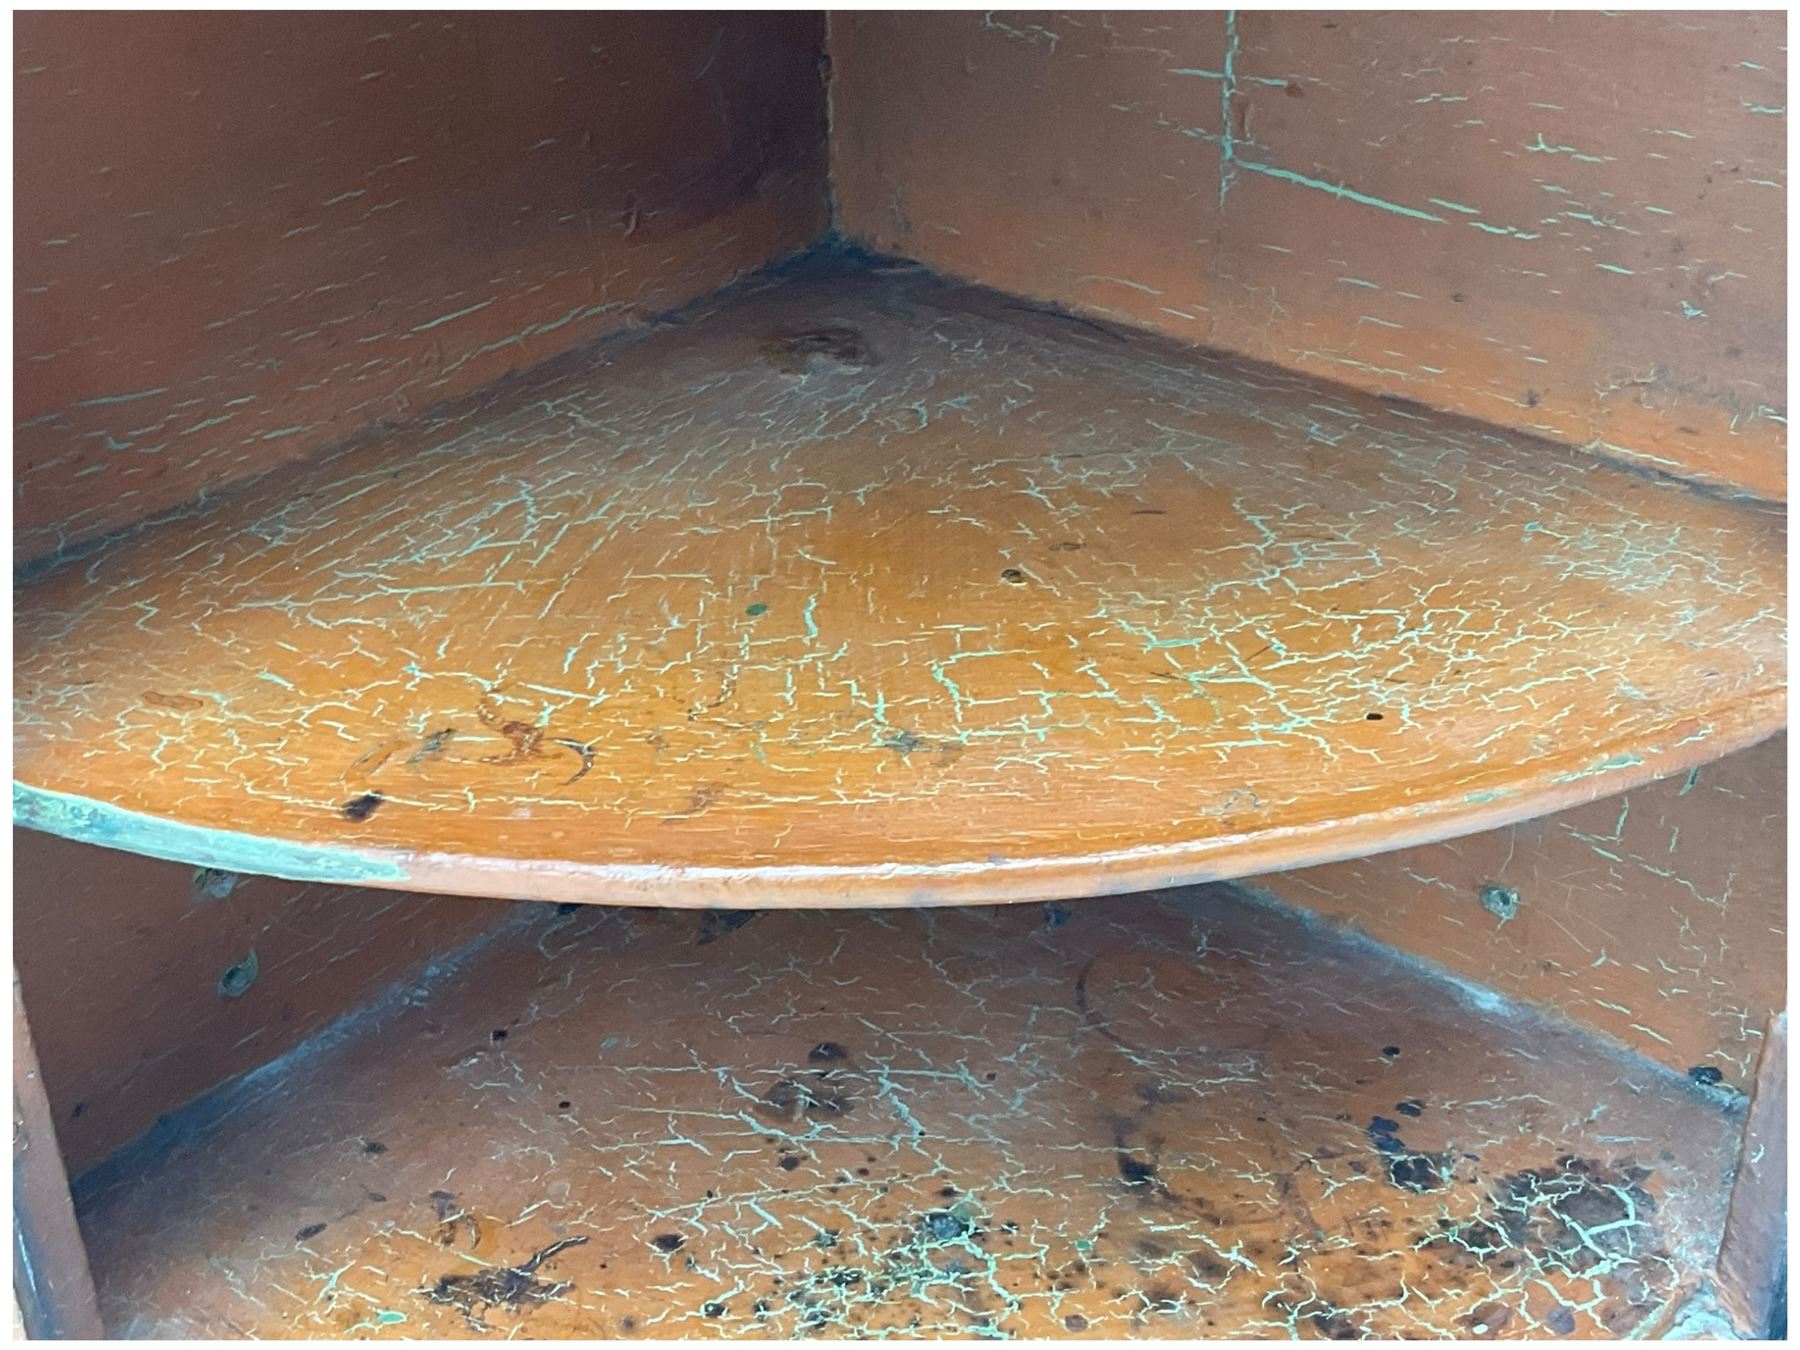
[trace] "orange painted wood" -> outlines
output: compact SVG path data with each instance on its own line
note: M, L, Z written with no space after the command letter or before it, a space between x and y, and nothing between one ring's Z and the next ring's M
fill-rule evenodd
M729 927L715 915L541 907L427 992L373 1014L359 1031L220 1095L186 1118L164 1148L126 1152L77 1188L108 1320L120 1336L301 1338L1174 1338L1655 1338L1695 1301L1724 1226L1740 1121L1693 1085L1569 1027L1474 1004L1389 954L1210 888L1039 909L766 914Z
M211 502L41 579L18 597L15 815L23 824L143 852L288 876L498 896L688 905L945 903L1089 894L1319 862L1495 826L1615 793L1763 738L1785 717L1781 514L1553 445L1266 367L1101 328L900 266L853 274L825 267L747 286L636 339L581 351L396 430L375 429L328 456Z
M33 1339L93 1339L105 1336L87 1255L71 1200L68 1179L16 971L13 980L13 1206L13 1289L15 1328Z
M1765 1054L1764 1027L1787 1006L1787 737L1777 736L1742 752L1618 796L1496 830L1415 848L1255 878L1254 886L1453 971L1475 983L1580 1022L1671 1068L1748 1093Z
M22 991L39 1018L34 1032L59 1142L70 1170L77 1175L197 1096L284 1053L380 993L505 919L507 905L216 873L14 830L14 958Z
M399 419L700 295L814 239L826 223L825 118L817 72L823 29L819 14L375 12L61 13L20 13L15 22L16 199L15 558L28 561L316 452L371 424Z
M1637 462L1781 497L1786 489L1786 18L1778 12L1471 13L1441 12L857 12L832 15L834 189L845 230L873 245L991 285L1562 440Z

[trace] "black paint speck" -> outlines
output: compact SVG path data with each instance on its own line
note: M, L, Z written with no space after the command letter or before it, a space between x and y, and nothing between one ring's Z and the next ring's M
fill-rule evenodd
M383 804L384 798L380 792L367 792L351 799L341 806L340 811L344 818L353 821L362 821L367 819Z
M1002 570L1000 575L1001 580L1013 584L1020 585L1025 584L1026 578L1024 573L1019 569L1010 567Z
M503 1028L498 1028L491 1032L491 1041L498 1043L507 1039L509 1033L507 1029Z
M1383 1048L1381 1054L1387 1058L1393 1058L1398 1057L1401 1053L1401 1048L1398 1046L1391 1045Z
M1722 1082L1723 1076L1721 1071L1717 1067L1709 1065L1699 1065L1688 1069L1688 1078L1697 1085L1706 1086L1714 1086Z
M1420 1117L1423 1112L1423 1103L1415 1099L1410 1099L1397 1104L1396 1109L1399 1113L1411 1117Z
M671 1254L681 1249L685 1244L686 1240L684 1236L672 1233L666 1233L652 1237L652 1245L660 1251L666 1254Z
M380 1155L388 1151L386 1145L379 1141L371 1140L364 1143L362 1152L367 1155Z
M295 1237L296 1242L305 1242L325 1231L327 1225L323 1223L315 1223L302 1228L296 1232Z
M715 1318L723 1316L726 1310L723 1302L707 1302L702 1309L703 1316L710 1318Z

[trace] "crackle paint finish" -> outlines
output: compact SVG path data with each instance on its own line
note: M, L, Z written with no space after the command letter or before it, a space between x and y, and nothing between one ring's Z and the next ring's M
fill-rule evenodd
M15 16L15 560L30 561L311 453L371 424L402 417L703 293L817 237L827 218L819 14L255 12L245 13L22 13Z
M79 1183L77 1197L110 1330L119 1336L785 1338L804 1335L1554 1339L1656 1335L1688 1309L1718 1244L1742 1116L1680 1077L1504 1007L1474 1006L1382 952L1214 889L1061 906L734 915L539 906L435 984L410 987L352 1034L252 1078Z
M130 535L21 591L16 634L15 818L43 829L208 865L262 847L272 874L491 896L688 905L947 903L1115 892L1319 862L1505 824L1675 773L1771 734L1784 720L1783 516L1571 450L1271 368L1112 330L903 266L850 267L830 258L737 288L628 341L607 342Z
M284 882L175 865L17 829L14 833L14 963L29 1006L57 1134L72 1173L88 1168L177 1108L233 1077L271 1061L398 980L506 918L509 907L480 901Z
M844 228L873 245L994 286L1591 448L1600 453L1773 496L1785 496L1786 20L1782 13L1119 12L844 13L831 16L834 190Z
M1418 848L1256 879L1250 885L1445 967L1476 983L1592 1026L1653 1060L1748 1093L1756 1080L1768 1020L1786 1007L1786 736L1777 736L1756 747L1619 796L1509 827ZM1501 887L1517 899L1505 918L1485 910L1479 900L1487 887Z

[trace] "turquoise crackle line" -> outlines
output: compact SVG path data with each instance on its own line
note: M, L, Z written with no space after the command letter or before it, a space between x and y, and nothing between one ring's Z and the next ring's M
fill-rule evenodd
M340 848L297 844L246 833L185 824L66 794L13 782L14 823L65 838L195 866L295 880L357 884L406 881L407 873L397 865Z

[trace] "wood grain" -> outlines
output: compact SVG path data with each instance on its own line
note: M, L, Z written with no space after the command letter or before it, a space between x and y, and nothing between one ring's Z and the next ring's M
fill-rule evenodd
M1100 893L1328 860L1494 826L1616 792L1761 739L1783 720L1782 518L1591 457L1244 362L1105 331L906 268L845 272L822 267L745 287L633 342L603 345L135 536L22 592L17 627L16 818L54 833L194 863L292 877L496 896L693 905L933 903Z

